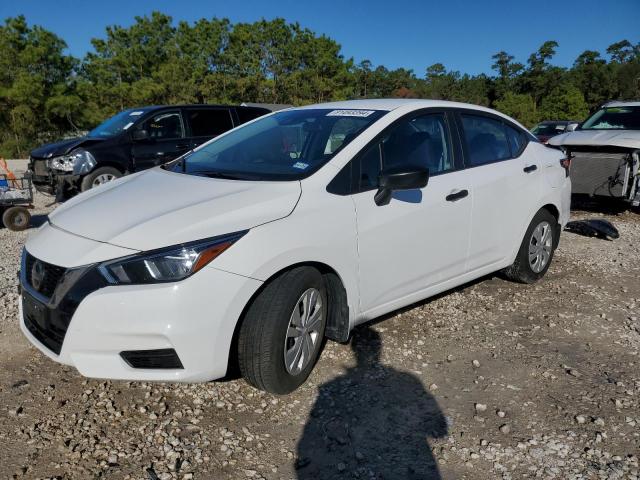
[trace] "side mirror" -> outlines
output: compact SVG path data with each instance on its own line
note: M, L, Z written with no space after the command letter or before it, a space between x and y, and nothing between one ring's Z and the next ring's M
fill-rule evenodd
M132 132L132 137L133 141L142 141L150 139L148 131L143 129L137 129Z
M393 191L400 190L410 190L423 188L428 184L429 174L428 168L404 166L405 167L396 167L384 170L380 174L378 179L379 183L379 187L374 197L375 203L379 206L386 205L390 202Z
M579 123L571 123L567 125L565 129L565 132L570 132L574 131L579 127Z

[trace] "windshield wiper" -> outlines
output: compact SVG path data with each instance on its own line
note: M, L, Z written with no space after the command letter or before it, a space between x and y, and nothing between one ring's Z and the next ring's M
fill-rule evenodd
M199 171L185 172L188 174L203 176L210 178L215 178L235 180L248 180L249 178L245 176L238 175L230 173L226 173L217 171L207 170Z

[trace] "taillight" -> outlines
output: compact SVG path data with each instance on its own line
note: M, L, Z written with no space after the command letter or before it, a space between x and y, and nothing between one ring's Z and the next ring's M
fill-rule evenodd
M571 163L571 156L568 155L567 157L560 159L560 165L565 169L565 173L567 177L569 176Z

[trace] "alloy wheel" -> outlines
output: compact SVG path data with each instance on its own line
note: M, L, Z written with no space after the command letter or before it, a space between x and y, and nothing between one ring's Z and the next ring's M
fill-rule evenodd
M320 291L314 288L310 288L303 293L297 301L292 312L287 330L284 348L284 361L287 372L292 375L299 375L310 363L322 337L323 313L323 303Z
M103 174L101 174L96 177L92 183L92 187L95 187L109 182L115 179L116 179L115 175L107 173Z
M530 266L533 272L540 273L547 265L551 257L553 240L553 230L551 225L548 221L544 221L537 225L532 234L529 244L529 252L528 256Z

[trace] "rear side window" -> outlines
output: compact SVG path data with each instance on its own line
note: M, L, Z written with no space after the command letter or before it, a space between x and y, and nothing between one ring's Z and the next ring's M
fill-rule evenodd
M239 122L241 124L248 122L254 119L269 113L269 111L265 109L257 108L245 107L239 108L241 107L236 107L236 111L238 116Z
M507 136L512 157L516 157L520 155L526 144L526 140L525 136L523 132L512 127L508 125L504 125Z
M150 138L157 140L163 140L180 138L184 137L184 130L181 118L180 113L176 111L167 111L155 115L145 121L141 127L143 129L147 131Z
M509 144L503 122L482 116L474 115L461 114L462 124L464 132L464 137L467 148L469 166L477 166L511 158L511 153Z
M233 126L231 115L229 110L223 109L194 109L187 111L186 116L191 128L191 135L194 137L213 137L230 130Z

